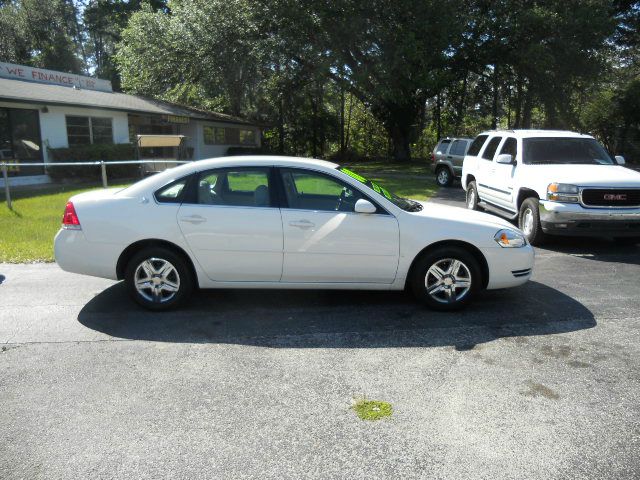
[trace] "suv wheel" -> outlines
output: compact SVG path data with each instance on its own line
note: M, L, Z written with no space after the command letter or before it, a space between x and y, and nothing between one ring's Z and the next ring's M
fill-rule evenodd
M539 209L539 199L531 197L524 200L519 210L518 223L519 227L524 233L530 244L535 246L543 243L545 236L540 222Z
M444 187L448 187L452 185L454 179L450 169L444 166L440 166L436 171L436 182L439 186Z
M480 210L480 207L478 206L479 200L477 189L475 181L471 181L467 186L466 199L466 204L468 209L473 210Z
M411 279L411 287L414 295L432 309L443 311L457 310L468 304L475 292L479 289L482 282L481 275L481 270L476 259L467 251L458 247L442 247L423 256L414 267Z
M183 302L191 293L193 289L193 279L191 271L183 257L166 248L158 247L152 247L143 250L134 255L128 263L125 273L125 282L129 293L136 302L145 308L156 311L168 310Z

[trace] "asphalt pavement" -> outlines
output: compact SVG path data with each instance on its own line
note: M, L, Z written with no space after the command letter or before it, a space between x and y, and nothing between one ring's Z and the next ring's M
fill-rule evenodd
M387 292L219 291L200 292L184 310L160 314L143 311L128 299L121 283L61 272L55 264L0 265L0 479L141 478L289 479L317 478L632 479L640 477L640 246L621 246L610 241L564 239L538 250L533 280L519 288L484 293L467 310L457 313L434 313L415 303L408 294ZM392 402L393 416L377 422L362 422L349 407L355 397ZM434 201L463 205L461 189L443 189Z

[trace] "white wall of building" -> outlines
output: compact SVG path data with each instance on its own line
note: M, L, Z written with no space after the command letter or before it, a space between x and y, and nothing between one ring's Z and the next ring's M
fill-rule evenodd
M78 116L111 118L113 131L114 143L129 143L128 120L127 113L102 109L93 109L68 106L46 105L6 102L0 102L0 107L11 108L19 108L39 111L39 115L41 138L43 146L43 158L45 163L49 161L48 157L47 146L51 148L64 148L68 147L68 143L66 125L66 115ZM47 111L43 112L45 105Z

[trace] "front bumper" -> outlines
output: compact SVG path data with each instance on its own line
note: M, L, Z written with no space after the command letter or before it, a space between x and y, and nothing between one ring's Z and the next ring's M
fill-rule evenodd
M489 281L487 286L487 290L514 287L526 283L530 278L533 273L535 254L534 249L528 244L520 248L512 248L492 247L480 249L487 262L489 270Z
M539 208L541 225L544 232L553 235L590 236L606 236L625 237L640 236L640 208L586 208L579 204L544 201L539 201Z

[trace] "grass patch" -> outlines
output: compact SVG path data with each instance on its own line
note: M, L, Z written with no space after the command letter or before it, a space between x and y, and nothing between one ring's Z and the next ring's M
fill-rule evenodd
M363 399L359 399L351 406L361 420L374 421L391 416L393 412L393 408L391 404L387 402L381 401Z
M407 162L376 161L351 163L342 165L347 168L365 176L383 173L410 175L421 175L433 177L433 173L431 169L432 163L426 160L414 160Z
M69 186L51 185L45 187L22 189L12 189L12 198L13 210L8 209L3 197L0 206L0 262L15 263L43 261L41 262L53 262L53 239L60 226L65 205L69 198L78 193L101 187L94 185L80 185Z

